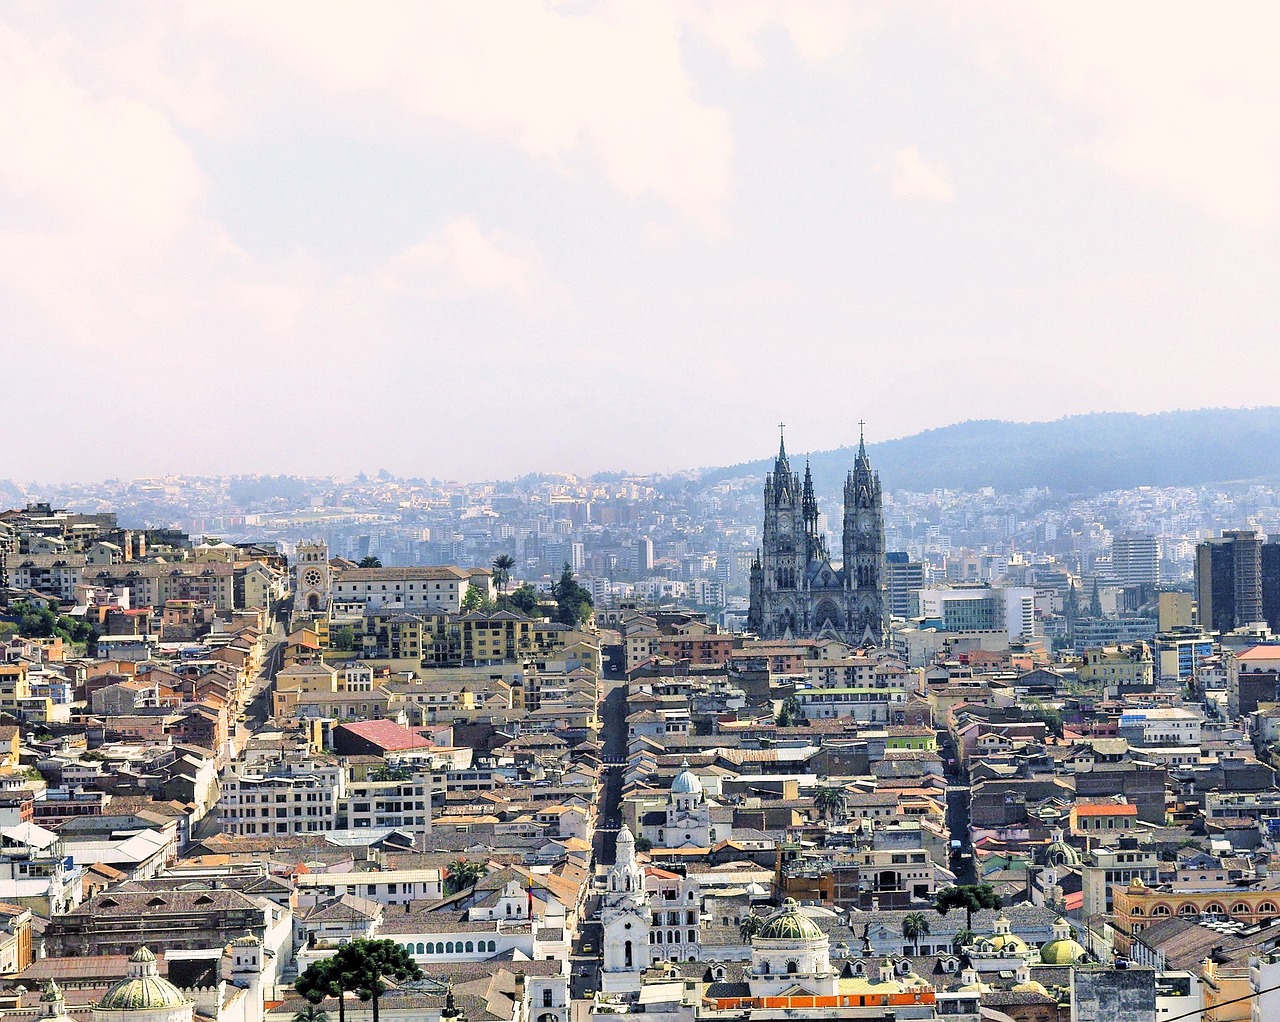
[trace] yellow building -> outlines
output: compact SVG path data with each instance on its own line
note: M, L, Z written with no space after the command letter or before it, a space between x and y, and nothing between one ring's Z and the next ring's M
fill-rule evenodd
M1117 933L1117 947L1120 953L1129 954L1130 938L1151 924L1175 916L1197 920L1203 915L1227 918L1250 925L1267 921L1280 916L1280 891L1239 889L1179 891L1168 886L1148 887L1140 878L1135 877L1127 885L1113 887L1113 924Z
M17 716L23 701L31 699L31 690L29 681L27 664L23 662L0 664L0 710L13 716Z
M273 696L273 715L280 717L291 716L300 696L335 692L339 690L338 671L323 662L297 662L285 667L277 674Z
M1130 645L1114 646L1085 650L1078 675L1082 682L1107 687L1150 687L1154 681L1154 660L1149 646L1143 642L1137 642Z

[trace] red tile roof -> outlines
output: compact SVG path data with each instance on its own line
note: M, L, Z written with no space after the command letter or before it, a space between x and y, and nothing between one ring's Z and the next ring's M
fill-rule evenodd
M394 721L382 719L356 722L340 725L340 729L360 737L386 751L402 751L429 747L431 743L419 735L403 727Z

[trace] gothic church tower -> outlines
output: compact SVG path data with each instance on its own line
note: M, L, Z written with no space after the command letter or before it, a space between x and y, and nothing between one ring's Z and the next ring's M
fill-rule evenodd
M849 635L856 644L883 644L887 629L883 588L885 545L881 486L878 474L872 471L866 451L864 438L860 435L859 449L854 468L847 476L844 491L844 524L843 529L844 585L849 594Z
M806 463L803 481L791 469L782 440L772 473L766 475L762 545L751 568L748 627L765 639L779 639L830 636L855 645L883 645L887 623L883 590L884 536L881 488L878 476L871 468L861 436L857 459L846 481L843 533L844 566L832 565L824 534L819 526L819 511L810 470Z

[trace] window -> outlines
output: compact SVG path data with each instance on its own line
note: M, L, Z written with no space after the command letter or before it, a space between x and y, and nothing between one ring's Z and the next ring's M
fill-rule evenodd
M543 991L542 1002L544 1007L552 1007L552 990L546 987Z

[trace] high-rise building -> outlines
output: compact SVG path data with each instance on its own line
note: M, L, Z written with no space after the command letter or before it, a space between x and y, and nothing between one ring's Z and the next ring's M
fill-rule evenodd
M1269 535L1261 551L1262 597L1262 614L1273 632L1280 632L1280 535Z
M637 571L642 574L648 574L653 570L654 556L654 545L652 539L648 536L641 536L636 540L637 556Z
M831 561L807 464L803 481L792 471L782 442L773 471L766 476L762 551L751 569L749 627L764 638L829 636L855 645L884 643L887 622L883 588L885 547L881 484L868 459L864 441L860 438L858 454L844 486L843 563L837 567Z
M1155 585L1160 581L1158 545L1154 535L1130 533L1123 533L1114 536L1111 549L1112 572L1117 582L1123 585Z
M910 560L909 553L902 551L893 551L885 554L885 573L887 604L888 612L894 616L904 618L910 615L911 604L911 591L923 589L925 582L924 562Z
M1263 620L1263 587L1262 554L1264 544L1262 535L1252 530L1227 530L1220 537L1207 540L1196 547L1195 577L1201 627L1224 633L1239 627Z

